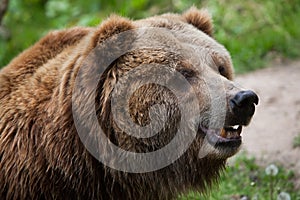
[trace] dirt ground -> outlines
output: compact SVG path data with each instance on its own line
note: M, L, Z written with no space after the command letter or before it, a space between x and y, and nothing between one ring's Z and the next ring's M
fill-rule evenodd
M244 144L242 150L256 157L261 165L266 166L272 163L282 164L284 166L288 169L294 170L296 174L296 184L299 189L300 187L300 148L293 148L293 140L300 132L300 60L278 64L274 64L275 66L260 70L245 75L237 76L236 81L245 88L251 88L259 95L260 101L256 111L256 113L250 125L244 128L242 135Z

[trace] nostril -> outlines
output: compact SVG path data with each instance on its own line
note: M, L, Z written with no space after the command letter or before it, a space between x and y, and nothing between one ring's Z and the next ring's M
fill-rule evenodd
M241 91L236 94L231 100L232 103L236 106L241 107L250 106L254 104L258 105L259 100L258 96L252 91L250 90L246 90L248 91Z

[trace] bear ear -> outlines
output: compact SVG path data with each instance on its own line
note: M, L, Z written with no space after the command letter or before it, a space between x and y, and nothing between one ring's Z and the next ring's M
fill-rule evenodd
M107 39L115 35L125 31L131 30L135 28L131 20L127 19L128 18L121 17L117 15L111 15L110 17L103 22L101 24L98 28L95 34L95 38L96 36L95 40L94 38L95 46L100 43L101 43Z
M184 13L183 12L183 16L187 23L191 24L200 30L212 37L213 35L213 27L212 18L210 14L207 9L203 9L199 10L195 7L194 6L192 7Z

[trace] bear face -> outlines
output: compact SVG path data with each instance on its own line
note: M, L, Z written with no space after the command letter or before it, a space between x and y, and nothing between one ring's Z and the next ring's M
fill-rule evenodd
M258 98L252 91L243 91L232 82L233 76L233 69L230 55L226 49L212 38L212 30L209 17L206 12L196 10L192 8L182 16L171 14L164 15L133 22L135 29L131 34L135 35L130 48L135 50L124 55L115 62L112 68L115 77L114 84L122 82L122 85L130 85L131 88L137 88L135 82L141 82L140 77L130 77L123 75L143 65L143 69L140 69L139 75L154 73L150 76L156 76L156 82L165 79L169 79L165 76L161 77L159 72L149 70L151 64L156 63L167 66L168 70L179 72L190 84L191 88L183 88L188 90L182 91L179 98L186 96L191 97L185 93L194 93L198 100L199 113L194 114L196 115L192 126L196 126L198 134L203 136L207 136L208 145L199 145L211 150L210 154L218 158L226 158L231 156L237 152L241 143L241 136L242 126L248 124L254 112L254 104L257 104ZM122 112L129 112L132 120L141 126L149 125L151 120L149 114L150 107L156 104L163 104L162 102L172 99L171 107L177 100L166 93L164 97L159 98L158 92L162 94L166 91L153 84L137 91L127 102L131 108ZM249 99L245 100L247 105L239 111L235 111L236 107L233 99L237 95L245 92ZM161 147L170 142L170 138L165 141L160 141L151 147L144 144L147 143L154 144L147 140L139 144L144 147L145 152L155 146ZM127 82L118 80L124 76L132 81ZM111 95L114 86L109 91L105 91L106 96ZM172 135L174 131L166 130L168 136ZM162 74L167 74L164 69L160 69ZM193 102L184 102L191 107ZM169 108L169 112L177 110L175 108ZM127 140L127 136L122 136L121 140ZM239 112L245 112L243 118ZM104 84L111 85L111 80ZM127 121L124 119L117 119L120 121ZM177 122L170 126L175 127ZM127 143L131 144L131 142L118 142L121 143ZM104 99L109 99L109 97L102 97ZM162 113L156 111L157 115ZM127 92L131 89L127 87ZM114 126L114 130L119 129ZM158 98L160 103L157 102ZM191 112L187 110L185 112Z
M240 89L233 81L233 69L230 55L224 47L213 39L213 31L210 15L205 11L192 8L183 14L166 14L136 21L130 20L116 16L111 17L96 28L78 28L51 33L15 59L0 72L0 128L1 132L0 145L0 178L0 197L7 198L35 199L42 198L71 199L75 198L100 199L170 199L187 190L194 189L204 192L219 176L219 171L223 169L227 158L235 154L240 147L242 126L247 125L252 117L258 98L254 92Z

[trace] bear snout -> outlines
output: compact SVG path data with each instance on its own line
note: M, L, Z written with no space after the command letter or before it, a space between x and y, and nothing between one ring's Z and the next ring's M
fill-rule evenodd
M240 91L235 94L230 100L229 103L232 113L239 122L239 124L246 125L250 122L251 117L254 115L255 109L255 105L257 105L259 101L259 99L256 93L250 90L245 90L247 91Z

